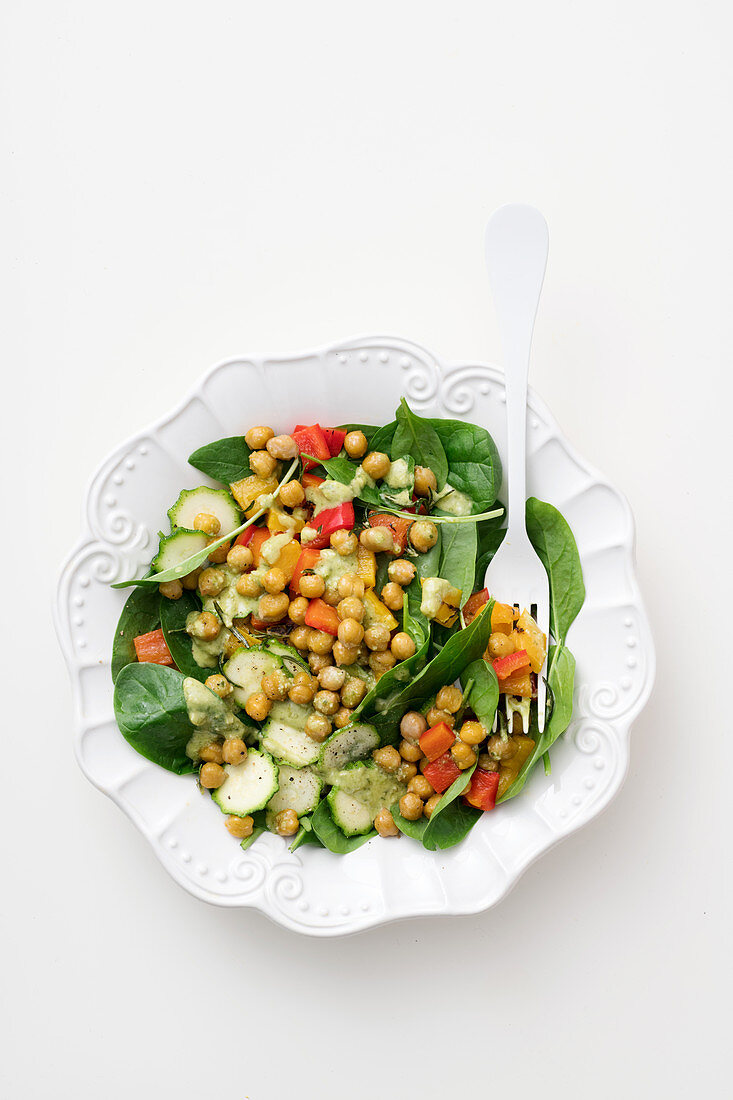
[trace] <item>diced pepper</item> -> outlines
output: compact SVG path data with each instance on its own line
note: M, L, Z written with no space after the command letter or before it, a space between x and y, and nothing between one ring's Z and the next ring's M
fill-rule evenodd
M303 467L306 471L317 465L319 461L327 460L332 457L324 431L319 424L308 426L298 425L292 433L292 438L296 441L302 458ZM314 461L304 456L311 456Z
M262 545L270 539L270 532L268 528L264 527L256 527L249 543L249 547L252 552L255 567L259 566L261 558Z
M264 494L273 493L279 484L275 477L263 478L256 475L250 475L239 481L230 484L230 489L237 502L244 511L247 518L251 518L259 509L259 505L256 504L257 498Z
M520 615L512 635L517 650L525 649L528 654L533 672L539 674L545 661L547 637L525 608Z
M448 751L455 741L456 737L452 729L444 722L440 722L426 730L419 738L420 748L429 761L433 761Z
M133 640L138 661L144 663L153 663L168 666L173 666L174 662L165 640L163 630L159 628L148 633L136 636Z
M316 537L305 540L309 547L317 549L323 548L329 545L331 534L340 529L352 530L354 526L355 518L353 504L349 501L340 504L333 508L323 510L305 525L305 530L315 530Z
M493 666L500 683L505 680L513 673L520 669L527 667L530 663L529 657L526 650L520 650L503 657L493 659Z
M336 457L342 450L345 438L347 433L344 430L332 428L322 428L323 432L330 450L331 457Z
M311 472L304 472L301 478L301 483L304 489L315 487L322 484L326 479Z
M299 591L299 585L301 577L303 573L314 570L320 558L320 551L309 546L301 549L300 554L297 560L290 582L290 588L292 593L297 595Z
M489 601L489 594L487 588L483 589L472 594L465 603L463 610L463 614L465 625L468 626L475 618L480 610Z
M495 602L492 608L491 623L492 632L497 632L510 634L513 628L516 611L511 606L501 603Z
M268 528L272 534L279 534L291 529L296 533L300 532L305 524L305 518L299 519L293 514L285 511L285 510L278 500L274 505L269 508L266 514L266 521Z
M407 542L408 533L411 522L404 518L392 515L388 513L374 513L368 516L367 523L373 527L387 527L392 533L394 544L394 553L399 556L404 552Z
M378 598L373 589L367 589L363 598L364 610L364 625L365 629L375 625L381 625L392 631L398 626L398 622L391 612Z
M529 665L528 665L514 672L505 679L499 683L500 692L509 695L513 695L528 698L532 697L534 693L531 675L531 670Z
M336 636L338 632L340 620L335 608L326 603L320 598L310 599L305 618L305 625L317 630Z
M243 531L234 541L233 545L247 546L253 538L255 531L259 529L255 526L250 526Z
M366 589L374 588L376 581L376 574L377 566L375 553L367 549L359 543L357 550L357 575L364 583Z
M512 738L518 748L515 755L508 760L500 764L497 798L501 798L517 777L524 764L531 754L535 746L535 740L523 734L515 734Z
M476 767L471 779L469 786L464 795L464 802L482 811L489 811L494 809L500 780L499 772L490 772Z
M436 792L440 794L444 793L461 774L461 770L457 766L450 753L447 752L435 760L425 765L423 769L424 776L431 784Z
M301 555L301 549L300 545L296 540L292 540L284 545L279 554L272 567L280 569L283 573L287 582L290 583Z
M453 586L444 592L442 601L435 617L435 621L440 624L447 627L452 627L457 620L460 608L460 602L462 594L461 590Z

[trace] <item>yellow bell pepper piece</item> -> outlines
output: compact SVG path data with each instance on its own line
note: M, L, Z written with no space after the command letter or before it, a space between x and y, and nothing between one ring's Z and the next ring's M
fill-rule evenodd
M533 751L535 744L533 739L523 734L514 734L512 740L517 744L517 750L514 756L500 764L499 771L500 777L497 792L497 799L501 797L516 779L522 767Z
M364 547L359 543L357 549L357 576L364 582L365 588L370 589L374 588L376 581L376 554Z
M392 632L398 625L398 621L389 610L378 598L372 588L366 590L363 598L364 608L364 627L368 628L375 625L382 625Z
M247 518L251 518L259 509L253 505L261 494L273 493L279 483L275 477L263 478L256 475L250 475L237 482L230 484L230 489L237 502L244 511Z
M460 608L461 597L462 593L460 589L453 587L445 593L441 604L435 617L435 621L445 626L450 627L454 625L457 620Z
M277 501L266 513L266 522L271 534L278 534L290 530L296 533L300 532L303 528L305 524L305 520L285 511Z
M515 611L511 606L497 602L495 602L492 608L491 619L491 627L492 633L497 632L507 634L511 633L514 625Z
M283 573L288 584L292 579L296 565L300 557L302 548L297 540L293 540L283 547L274 563L274 567L279 568Z

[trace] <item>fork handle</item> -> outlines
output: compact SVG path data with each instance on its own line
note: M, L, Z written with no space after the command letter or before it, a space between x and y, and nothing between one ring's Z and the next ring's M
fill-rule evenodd
M512 531L525 530L527 384L532 333L547 261L549 240L547 224L539 211L527 205L511 204L502 207L493 214L488 223L485 235L485 252L491 290L498 321L504 359L507 415L508 539L512 537Z

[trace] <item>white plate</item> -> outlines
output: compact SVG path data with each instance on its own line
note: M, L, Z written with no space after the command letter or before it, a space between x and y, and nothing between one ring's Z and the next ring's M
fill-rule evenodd
M573 528L582 560L588 598L567 640L577 658L576 701L572 725L552 749L552 776L538 768L522 794L482 819L465 842L447 852L429 853L408 839L372 841L345 858L307 845L291 855L283 839L267 834L245 853L223 828L220 810L197 790L192 777L177 777L136 755L114 724L110 661L113 630L128 592L110 589L109 583L135 575L150 561L169 506L182 488L202 483L202 476L187 465L187 456L202 444L264 422L283 432L295 423L388 422L403 394L420 413L467 419L488 427L502 455L505 451L503 375L497 368L470 364L448 365L414 344L397 338L368 337L297 356L240 358L215 366L179 408L117 449L93 476L86 499L86 528L62 570L56 600L56 626L73 683L75 748L83 773L129 815L173 878L193 895L214 904L257 908L279 923L298 932L323 936L344 934L403 917L476 913L497 903L538 855L601 812L620 787L628 765L630 726L649 696L654 676L654 647L634 573L634 524L627 500L573 451L542 401L531 393L528 429L528 492L559 507Z

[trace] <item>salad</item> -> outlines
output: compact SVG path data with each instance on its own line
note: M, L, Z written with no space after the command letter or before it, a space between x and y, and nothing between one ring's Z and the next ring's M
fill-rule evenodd
M116 720L123 736L141 755L176 774L195 774L200 790L220 808L227 831L246 848L266 830L287 838L291 850L310 843L344 855L374 837L409 836L433 851L461 841L482 816L518 794L541 759L549 772L549 750L571 719L575 662L566 644L567 632L585 600L582 572L575 541L566 521L554 507L531 497L526 505L527 531L549 575L552 645L539 628L530 609L512 606L483 587L484 571L504 537L500 458L489 432L467 422L419 417L404 400L388 425L298 426L284 435L265 425L209 444L192 453L189 464L213 482L183 490L168 512L170 523L146 576L115 585L132 588L115 632L112 663ZM537 681L547 676L547 708L542 733L537 722Z

